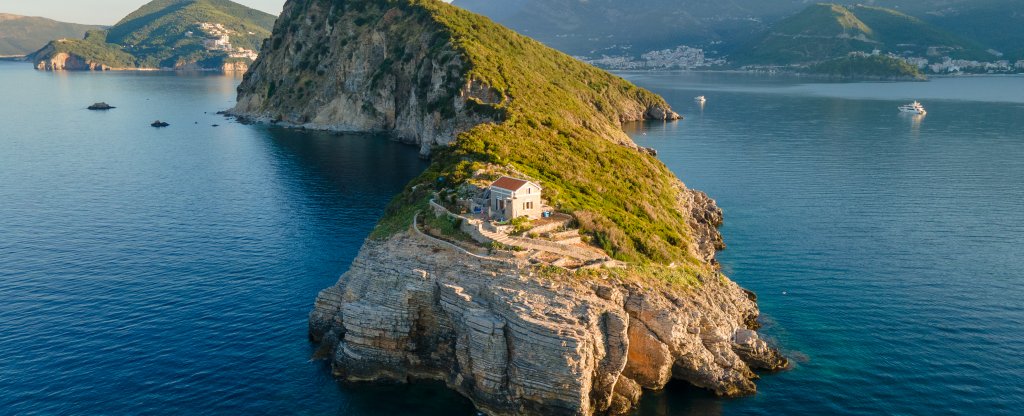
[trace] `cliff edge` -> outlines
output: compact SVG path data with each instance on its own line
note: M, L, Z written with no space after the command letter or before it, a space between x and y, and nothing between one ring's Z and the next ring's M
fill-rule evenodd
M717 230L722 212L707 195L687 188L648 150L634 144L620 127L626 121L679 119L662 98L485 19L437 0L289 0L263 50L239 87L238 104L230 113L253 120L329 130L390 132L398 139L417 144L433 163L396 198L339 283L321 292L309 319L309 334L338 376L349 381L440 379L470 399L487 414L622 414L638 402L643 389L659 389L675 377L727 397L754 393L755 369L777 370L786 366L786 360L756 333L758 312L754 297L719 272L714 256L724 245ZM542 185L547 205L570 216L581 242L613 259L601 267L564 268L527 259L527 254L491 246L491 254L480 255L421 231L415 218L433 209L433 198L460 193L487 170L515 172Z

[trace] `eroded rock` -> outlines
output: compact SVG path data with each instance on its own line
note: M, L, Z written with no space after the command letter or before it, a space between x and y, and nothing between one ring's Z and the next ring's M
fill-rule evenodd
M564 276L542 276L509 263L473 258L412 232L399 234L386 241L369 241L337 285L322 291L310 316L310 338L328 350L336 375L350 381L440 379L470 399L488 414L622 414L638 401L642 388L659 389L675 377L725 396L747 395L755 391L753 368L778 369L785 360L744 323L758 309L739 286L720 275L696 287L676 290L648 288L632 283L582 280L566 271Z

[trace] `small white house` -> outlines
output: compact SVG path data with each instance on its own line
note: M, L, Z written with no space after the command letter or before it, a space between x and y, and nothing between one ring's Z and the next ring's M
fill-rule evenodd
M542 189L539 185L526 180L503 176L491 184L488 190L488 212L490 217L501 220L509 220L524 216L534 220L542 217Z

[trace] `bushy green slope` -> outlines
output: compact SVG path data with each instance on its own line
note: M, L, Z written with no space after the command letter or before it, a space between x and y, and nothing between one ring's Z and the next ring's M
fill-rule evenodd
M457 183L469 176L478 162L509 165L544 183L546 198L561 209L575 214L584 230L592 235L596 243L616 258L638 262L694 262L688 251L690 239L686 220L677 209L676 177L658 159L615 142L623 134L619 126L620 103L631 102L645 106L667 106L661 98L620 78L585 64L479 16L435 0L371 1L377 7L384 5L401 7L434 21L463 55L468 78L482 81L497 90L506 99L493 110L504 115L504 121L498 124L484 124L463 133L452 147L438 150L430 168L417 182L434 183L437 177L446 177L446 183ZM422 200L427 188L421 186L398 197L381 224L385 229L390 222L409 223L407 204Z
M925 56L930 48L938 48L944 53L956 58L982 59L987 55L980 46L937 28L919 19L894 10L860 5L848 7L829 3L820 3L808 7L801 12L777 23L760 40L750 43L735 53L735 60L742 64L766 64L783 65L819 62L846 56L851 52L869 52L876 50L900 54L908 53L914 56Z
M181 61L195 61L208 57L200 36L195 36L199 31L197 24L205 22L222 24L226 28L236 33L231 35L232 45L258 51L264 38L268 37L276 17L226 0L156 0L131 13L109 30L108 42L120 45L139 59L140 65L170 67ZM194 32L193 36L187 37L186 32Z
M926 18L938 26L990 48L993 48L1006 54L1004 58L1013 60L1024 59L1024 10L1024 1L1016 0L965 0L963 4L959 4L955 7L938 10L931 13Z
M104 64L112 68L122 69L127 68L135 68L137 64L137 59L117 46L106 41L107 32L103 30L94 30L86 33L84 39L66 39L52 41L44 48L27 57L31 60L47 59L59 53L65 53L85 58L87 61Z
M876 56L850 56L838 58L813 65L808 68L806 72L834 77L845 78L855 77L860 78L877 78L881 79L904 78L922 80L926 78L918 68L902 60L883 55Z
M991 58L983 46L963 38L951 32L944 30L922 20L891 9L858 5L852 9L858 18L874 31L873 39L881 43L887 51L898 52L910 52L917 56L926 56L929 47L935 47L942 48L944 53L954 58L983 60Z
M715 41L729 42L756 34L766 28L765 22L770 23L796 12L805 7L804 0L588 0L454 0L453 4L487 16L498 22L548 45L575 55L598 56L612 46L617 46L611 51L640 54L652 50L676 47L681 44L700 45Z
M96 38L74 42L63 42L59 45L53 45L55 50L72 51L85 59L115 67L122 67L106 60L113 56L116 49L134 57L134 66L149 68L171 68L197 63L204 67L216 67L228 57L226 52L206 49L203 44L205 37L200 27L201 23L221 24L226 29L231 31L230 40L233 46L259 51L264 39L268 37L276 17L226 0L154 0L128 15L104 34L106 45L98 49L94 42ZM35 57L45 59L46 55ZM101 52L97 56L91 52Z
M79 39L89 30L103 29L99 26L85 25L61 22L40 17L31 17L0 13L0 56L21 55L26 55L40 49L51 40L64 38Z

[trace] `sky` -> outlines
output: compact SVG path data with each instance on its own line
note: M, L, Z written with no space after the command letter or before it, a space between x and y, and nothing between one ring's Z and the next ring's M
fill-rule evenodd
M149 1L150 0L0 0L0 13L7 13L32 16L40 16L60 21L88 24L111 25ZM276 15L279 15L286 0L232 0L238 3Z

